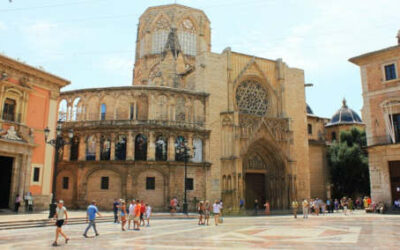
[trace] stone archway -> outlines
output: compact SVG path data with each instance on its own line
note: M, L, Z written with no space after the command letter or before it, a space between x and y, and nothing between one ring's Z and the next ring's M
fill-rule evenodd
M259 204L259 208L263 208L263 204L267 201L269 201L272 209L288 209L293 190L291 176L287 168L286 160L283 156L280 148L264 138L251 144L242 161L244 177L244 191L246 204L246 208L254 208L254 200L257 199Z

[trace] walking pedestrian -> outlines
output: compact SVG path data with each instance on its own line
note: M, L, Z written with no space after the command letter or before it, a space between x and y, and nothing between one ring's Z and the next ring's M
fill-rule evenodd
M209 219L211 211L211 206L208 200L206 200L204 208L204 224L205 222L208 227L209 224Z
M259 204L258 206L258 201L256 198L254 201L254 215L257 216L258 212L258 208Z
M138 200L136 200L136 205L134 209L134 223L136 224L136 228L134 228L134 230L139 231L140 229L140 220L141 208L140 201Z
M151 215L152 215L152 209L150 205L149 204L145 204L146 208L146 212L147 226L148 228L150 225L150 223L149 223Z
M304 199L302 203L303 217L303 219L308 219L309 207L309 203L307 199Z
M140 224L141 226L145 226L145 220L144 215L145 217L146 208L145 204L143 200L141 200L141 202L140 207L141 205L140 214Z
M115 199L113 203L113 209L114 219L114 223L119 223L118 218L118 213L119 203L118 199Z
M31 192L27 192L24 198L25 200L26 207L26 211L31 212L33 211L33 199L32 194Z
M204 210L205 208L203 202L204 201L200 201L198 205L198 210L199 216L198 225L204 225L203 220Z
M134 230L135 228L135 224L134 220L135 214L134 216L134 211L136 204L135 205L135 200L133 199L130 204L129 206L128 213L128 230L130 230L130 225L132 221L133 227Z
M18 213L20 205L21 205L21 199L19 194L16 195L14 210L16 214L17 213Z
M121 209L120 213L121 219L121 227L122 231L125 231L126 217L127 213L126 209L126 205L125 201L122 201L121 204Z
M215 225L218 226L220 213L220 208L221 208L218 200L215 200L215 203L213 205L213 212L215 221Z
M292 207L294 218L297 219L297 215L298 209L299 204L298 204L297 200L293 200L292 203Z
M86 238L88 237L87 234L87 233L91 226L92 227L93 227L95 234L95 236L99 236L98 232L96 228L95 220L96 218L96 214L99 216L101 216L96 205L96 201L92 201L91 205L88 206L87 210L86 221L88 222L89 219L89 223L85 231L84 232L83 236Z
M60 200L57 205L56 212L54 216L54 218L56 221L55 226L56 224L56 229L55 240L52 245L55 246L59 245L58 244L58 238L60 234L64 237L66 245L70 239L62 230L62 226L65 224L67 224L68 218L68 216L67 209L66 209L62 200Z
M265 211L265 215L270 215L270 205L269 201L266 201L265 205L264 203Z
M244 208L244 200L241 198L239 202L240 211L242 211Z

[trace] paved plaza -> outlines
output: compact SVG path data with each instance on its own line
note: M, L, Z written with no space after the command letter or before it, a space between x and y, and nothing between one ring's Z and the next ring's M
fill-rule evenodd
M66 225L63 230L72 238L67 246L62 239L58 248L69 249L115 249L119 248L152 249L280 249L397 249L400 242L400 216L392 215L372 215L359 212L349 216L338 214L327 216L311 216L307 221L301 218L295 219L290 216L252 217L226 217L222 225L198 226L197 220L189 219L163 219L153 220L151 227L146 227L139 231L121 231L119 225L111 223L98 223L99 237L85 239L82 235L85 225ZM0 231L0 249L51 249L54 233L54 227L43 227L45 228L21 229Z

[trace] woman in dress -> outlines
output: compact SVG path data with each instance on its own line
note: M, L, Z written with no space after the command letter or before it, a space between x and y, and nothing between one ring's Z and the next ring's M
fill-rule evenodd
M126 217L127 214L125 201L122 201L121 210L120 215L121 213L121 227L122 231L125 231Z
M204 209L205 209L203 201L200 201L198 206L199 218L198 225L204 225L203 218L204 213Z
M265 209L265 215L270 215L270 204L268 200L264 205Z

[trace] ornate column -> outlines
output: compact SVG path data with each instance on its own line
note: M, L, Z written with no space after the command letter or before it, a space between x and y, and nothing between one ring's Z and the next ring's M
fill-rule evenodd
M169 135L168 140L168 151L167 160L170 161L175 161L175 148L174 141L175 137L173 135Z
M134 158L134 145L133 140L132 131L130 131L128 132L127 143L127 160L133 160Z
M100 160L101 147L100 142L100 133L96 133L96 154L95 158L97 162L98 161Z
M111 136L111 144L110 151L111 149L110 156L110 160L115 160L115 137L116 137L115 133L112 133Z
M149 134L149 136L147 144L148 147L147 152L147 160L155 161L155 144L154 133L152 130Z
M79 161L83 161L86 160L86 145L85 136L81 135L80 134L79 141L79 146L78 159Z

